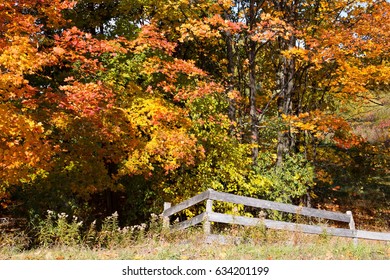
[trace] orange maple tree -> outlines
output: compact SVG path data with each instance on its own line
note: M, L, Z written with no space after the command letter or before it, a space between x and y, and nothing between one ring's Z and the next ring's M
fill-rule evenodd
M105 40L97 40L73 27L69 29L64 28L68 23L62 16L62 11L74 7L75 1L3 1L0 5L0 69L1 127L0 160L1 164L0 173L0 198L6 197L9 186L32 182L38 178L46 177L48 172L57 164L55 158L66 150L62 143L73 136L61 136L61 129L67 127L71 119L88 119L91 128L99 128L99 132L109 136L113 134L104 125L102 114L111 106L112 91L92 76L103 70L98 58L101 54L125 51L118 46ZM65 75L60 78L51 75L56 72Z
M61 17L61 10L70 8L74 5L69 1L3 1L0 5L0 96L1 103L0 108L1 113L0 128L1 141L0 156L1 167L0 172L0 199L6 195L6 186L16 184L22 180L28 181L33 179L34 175L46 169L50 164L50 157L55 149L50 144L47 138L48 132L42 123L33 117L33 112L36 107L34 96L39 93L40 89L30 85L25 75L32 75L52 63L52 54L47 50L41 50L40 45L42 38L42 25L39 19L45 18L47 25L56 28L65 22Z

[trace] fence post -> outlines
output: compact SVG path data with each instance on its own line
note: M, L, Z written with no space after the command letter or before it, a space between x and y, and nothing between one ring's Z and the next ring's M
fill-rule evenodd
M356 237L357 231L356 233L355 223L353 218L352 211L347 211L346 214L350 216L349 228L353 231L355 237L353 238L353 242L354 246L357 246L358 242L358 238Z
M163 228L165 228L169 229L170 225L170 217L168 216L164 216L163 214ZM164 202L164 211L170 208L171 207L171 203L169 202Z
M213 200L208 199L206 202L206 213L204 222L203 226L204 230L204 232L206 235L210 235L211 233L211 223L209 221L209 216L208 214L213 212L212 208L213 202Z

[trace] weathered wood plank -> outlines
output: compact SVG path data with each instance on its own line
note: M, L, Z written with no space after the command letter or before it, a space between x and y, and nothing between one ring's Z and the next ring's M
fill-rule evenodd
M374 232L361 230L357 230L356 233L356 237L359 238L366 239L379 240L386 241L390 241L390 233L378 232Z
M188 228L188 227L196 225L200 223L205 219L206 215L206 213L202 213L188 220L172 225L171 228L174 230L180 230Z
M204 233L207 235L211 234L211 224L208 218L208 214L213 212L212 208L213 206L213 200L209 200L209 198L206 202L206 214L203 225Z
M218 213L209 213L209 221L216 222L232 224L236 224L246 226L257 226L262 224L268 228L282 230L294 231L312 234L323 234L325 233L329 235L344 237L348 237L352 238L355 237L353 230L347 229L334 228L317 226L312 225L296 224L294 223L277 221L265 219L252 218L248 217L236 216Z
M169 216L162 216L163 223L163 227L165 228L169 228L170 224L170 220ZM171 203L169 202L164 202L164 211L170 208L171 207Z
M201 202L209 198L209 196L210 190L208 190L195 196L191 198L176 205L164 210L162 214L164 216L170 216L196 204Z
M358 244L358 238L356 236L356 232L355 223L353 217L352 211L347 211L346 214L350 217L349 228L354 231L355 237L353 238L353 242L354 246L357 246Z
M282 230L294 231L299 232L313 234L325 234L334 236L355 238L354 231L349 229L335 228L319 226L311 225L298 224L286 222L277 221L269 220L265 220L264 224L268 228Z
M247 206L276 210L291 213L327 219L338 221L346 222L350 223L350 216L346 214L338 212L333 212L322 210L305 207L301 207L293 205L252 198L219 192L210 189L210 199L221 201L234 203L239 204L243 204Z
M263 220L256 218L245 217L241 216L237 216L219 213L213 212L208 214L208 218L210 222L215 222L231 224L236 224L246 226L254 226L261 225Z

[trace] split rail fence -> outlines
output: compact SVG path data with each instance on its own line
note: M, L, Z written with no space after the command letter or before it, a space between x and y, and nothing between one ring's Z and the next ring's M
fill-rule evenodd
M211 222L249 226L255 226L262 225L269 229L293 231L312 234L324 234L341 237L352 238L357 245L357 239L366 239L386 241L390 241L390 233L366 231L356 229L354 220L351 210L345 213L328 211L275 202L220 192L210 189L206 191L178 204L173 206L168 202L164 202L164 210L162 214L164 221L164 226L174 230L180 230L203 223L203 228L208 240L221 240L220 236L211 234ZM275 210L309 217L313 217L341 222L348 223L349 228L338 228L325 226L313 225L271 220L272 219L246 217L213 212L213 201L225 202L244 205L256 208ZM202 213L190 219L171 225L170 222L170 217L192 206L202 203L206 201L205 212Z

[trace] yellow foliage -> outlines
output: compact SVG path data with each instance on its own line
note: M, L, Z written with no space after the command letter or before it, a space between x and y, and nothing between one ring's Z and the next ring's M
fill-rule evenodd
M2 178L0 185L6 185L17 184L21 180L30 181L34 173L49 166L49 160L52 154L49 144L45 139L45 132L41 123L38 123L24 115L17 113L17 109L9 105L0 104L0 115L3 116L0 120L0 178Z

